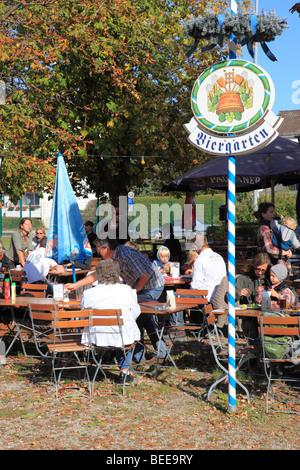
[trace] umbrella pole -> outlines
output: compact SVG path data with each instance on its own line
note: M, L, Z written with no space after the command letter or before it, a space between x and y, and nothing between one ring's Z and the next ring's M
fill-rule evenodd
M72 261L72 269L73 279L73 283L76 283L76 280L75 267L74 261Z
M274 185L274 181L272 178L271 183L271 200L272 204L276 205L275 204L275 198Z

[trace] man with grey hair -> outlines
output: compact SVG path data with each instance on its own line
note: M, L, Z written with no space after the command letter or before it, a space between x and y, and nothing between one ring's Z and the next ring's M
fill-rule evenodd
M218 287L223 277L227 275L225 262L222 256L212 250L209 246L206 236L198 235L192 241L194 248L199 254L194 264L191 286L192 289L203 289L208 290L208 302L212 303L213 298Z
M137 291L138 302L145 302L158 300L164 288L165 281L161 273L153 266L148 257L135 249L118 243L117 239L108 239L110 238L101 239L97 238L94 242L98 253L104 260L110 258L118 260L120 267L120 275L124 282L126 284ZM152 315L142 314L137 319L137 323L141 333L141 342L136 346L134 355L136 362L144 362L144 349L143 345L144 329L146 330L159 358L161 364L167 356L167 348L165 342L158 337L155 319ZM74 284L66 284L67 290L75 290L77 287L89 284L97 281L96 273L92 273Z

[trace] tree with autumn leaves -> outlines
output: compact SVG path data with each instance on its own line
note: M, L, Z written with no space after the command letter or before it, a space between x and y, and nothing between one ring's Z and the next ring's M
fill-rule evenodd
M192 43L184 34L181 23L191 14L197 16L205 13L207 1L202 0L86 0L82 3L76 0L12 0L0 2L0 79L6 83L7 103L0 108L1 151L5 157L2 167L0 189L16 201L26 190L51 191L54 183L57 152L64 155L74 190L80 196L92 191L98 196L107 191L113 200L133 187L141 188L146 180L166 181L204 160L202 155L189 144L183 125L191 119L190 95L194 82L204 69L227 57L228 45L202 55L199 50L187 60L185 45ZM218 14L227 10L229 2L211 0L210 5ZM250 2L243 2L243 8L247 8ZM140 164L143 155L146 163Z

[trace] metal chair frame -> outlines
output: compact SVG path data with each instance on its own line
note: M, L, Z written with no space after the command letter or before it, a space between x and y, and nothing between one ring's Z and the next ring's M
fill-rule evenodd
M290 338L290 346L292 346L293 342L300 337L300 316L294 316L276 317L270 316L260 316L259 328L262 350L262 358L265 374L267 381L266 408L267 413L270 411L274 412L291 413L300 414L300 411L294 410L270 409L269 404L270 394L273 401L275 401L275 390L279 391L280 385L282 389L288 387L290 390L293 389L299 392L300 388L299 370L300 362L300 355L295 359L290 356L285 356L280 359L269 358L266 353L265 346L267 341L265 337L271 337L282 336ZM276 375L274 367L279 365L282 366L282 375ZM286 366L294 366L297 372L294 376L291 372L294 369L283 367ZM299 399L295 401L300 409L300 403ZM272 385L276 382L276 388ZM290 387L288 386L293 384L294 382L294 386Z
M228 378L228 362L229 358L228 347L228 342L224 337L220 335L216 322L217 320L211 305L208 305L203 308L204 318L206 324L209 341L213 354L216 363L223 373L210 387L207 393L206 401L209 401L210 396L218 386L221 383ZM235 366L236 373L240 370L243 365L251 359L256 357L255 348L246 344L236 346L236 368ZM236 383L243 389L246 394L248 402L250 402L250 394L247 388L236 378Z
M198 308L199 312L202 312L203 305L207 305L208 301L207 298L208 292L207 290L187 289L176 289L176 305L185 304L198 304ZM170 330L189 331L199 342L204 336L204 332L205 328L203 322L200 325L191 321L185 321L184 325L169 325L168 330L169 335L171 340Z
M109 346L98 346L91 343L89 338L89 345L91 349L92 358L96 365L96 369L92 381L92 394L94 393L95 381L99 371L101 372L107 385L107 376L105 372L105 368L111 368L111 365L103 365L103 359L105 352L120 349L128 361L129 369L133 374L137 385L138 379L137 374L132 365L132 361L129 360L127 355L129 350L133 348L132 355L133 355L135 346L138 342L127 345L124 344L122 329L124 322L121 309L94 309L90 311L89 328L89 333L91 327L96 326L107 327L116 326L120 337L121 343L121 347ZM125 396L126 374L122 384L122 395ZM100 332L96 334L102 335L102 333ZM104 334L109 334L106 331ZM112 333L116 335L116 332Z
M33 373L32 381L34 382L36 378L36 373L44 363L48 363L51 368L51 381L55 387L55 393L57 399L61 380L63 373L75 370L84 370L84 379L87 383L88 389L88 397L91 398L91 386L88 367L89 367L90 348L80 342L82 335L81 328L89 326L89 322L90 310L60 310L55 307L44 306L42 309L40 305L30 305L30 314L32 321L34 339L37 350L41 357L40 361L36 366Z

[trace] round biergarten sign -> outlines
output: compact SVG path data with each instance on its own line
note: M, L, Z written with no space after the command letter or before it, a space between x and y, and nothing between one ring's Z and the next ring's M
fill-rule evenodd
M270 111L274 102L275 92L273 82L267 73L258 65L242 60L234 59L216 64L201 74L194 85L191 97L191 105L194 117L185 127L188 132L191 143L206 152L218 155L249 153L271 142L278 134L276 130L283 120Z

